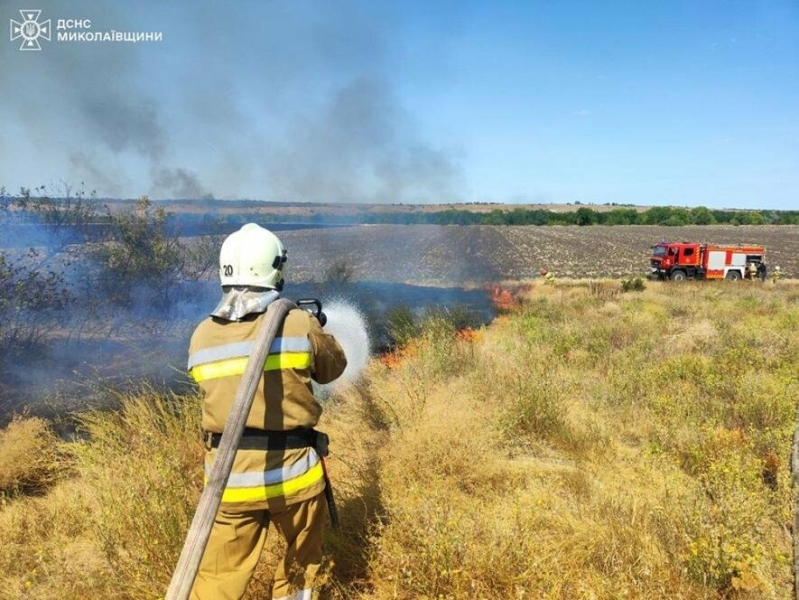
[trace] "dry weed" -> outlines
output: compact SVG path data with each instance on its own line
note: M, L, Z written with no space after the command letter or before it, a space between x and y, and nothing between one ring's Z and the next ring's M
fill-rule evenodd
M791 592L791 543L784 529L791 516L791 491L787 464L796 408L799 306L793 285L753 286L648 284L642 293L607 296L604 287L559 284L526 288L524 302L477 336L461 336L441 321L417 338L413 350L388 367L375 360L362 381L329 399L322 426L332 438L329 468L339 500L342 530L328 533L322 599L531 598L551 599L682 598L786 599ZM161 597L200 491L200 448L197 398L174 399L145 394L125 399L121 411L87 416L88 439L77 446L75 480L58 483L44 497L12 499L0 509L0 585L9 598ZM281 545L273 534L247 598L264 595Z
M68 459L62 444L47 422L40 418L15 418L4 430L0 431L0 495L19 494L44 494L58 478L63 476L68 466Z

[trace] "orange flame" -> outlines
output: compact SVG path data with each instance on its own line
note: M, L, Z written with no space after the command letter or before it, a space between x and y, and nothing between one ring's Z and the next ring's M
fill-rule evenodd
M379 357L380 362L389 369L396 369L400 367L404 360L417 354L417 350L412 341L409 345L387 352Z
M468 327L457 331L456 335L458 340L469 343L474 343L479 341L480 337L479 333L473 329Z
M498 285L489 286L489 292L492 304L498 312L508 312L518 308L518 301L510 290L505 289Z

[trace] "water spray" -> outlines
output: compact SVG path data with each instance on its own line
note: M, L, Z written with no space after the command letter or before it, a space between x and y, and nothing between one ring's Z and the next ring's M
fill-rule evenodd
M333 335L341 346L347 359L347 366L341 376L331 383L323 385L314 384L314 390L321 398L325 398L334 390L344 385L353 383L360 377L370 358L370 344L369 333L365 317L357 307L350 303L343 300L336 299L330 302L322 312L321 302L317 300L298 300L298 305L318 317L317 312L325 321L320 320L326 332Z

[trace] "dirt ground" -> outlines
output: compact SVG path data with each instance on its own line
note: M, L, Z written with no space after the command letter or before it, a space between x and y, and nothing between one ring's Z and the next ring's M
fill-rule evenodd
M780 266L783 277L799 278L799 226L695 226L675 227L653 226L499 226L363 225L322 230L314 229L281 232L281 238L289 250L288 277L294 281L322 281L333 266L344 265L353 280L375 280L430 285L483 285L488 282L514 281L535 278L542 268L565 278L620 278L648 274L651 246L662 240L736 244L765 244L768 267Z

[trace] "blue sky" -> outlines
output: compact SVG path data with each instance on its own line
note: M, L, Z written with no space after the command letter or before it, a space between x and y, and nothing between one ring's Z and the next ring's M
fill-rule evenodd
M271 200L432 203L459 202L630 204L799 210L799 3L793 0L629 2L613 1L482 2L174 1L170 3L44 0L33 3L0 0L3 28L22 20L19 9L41 9L39 20L91 19L91 32L161 32L163 41L130 43L64 41L40 39L41 51L24 52L5 34L0 49L0 185L9 188L84 184L101 196L175 198L206 196Z

